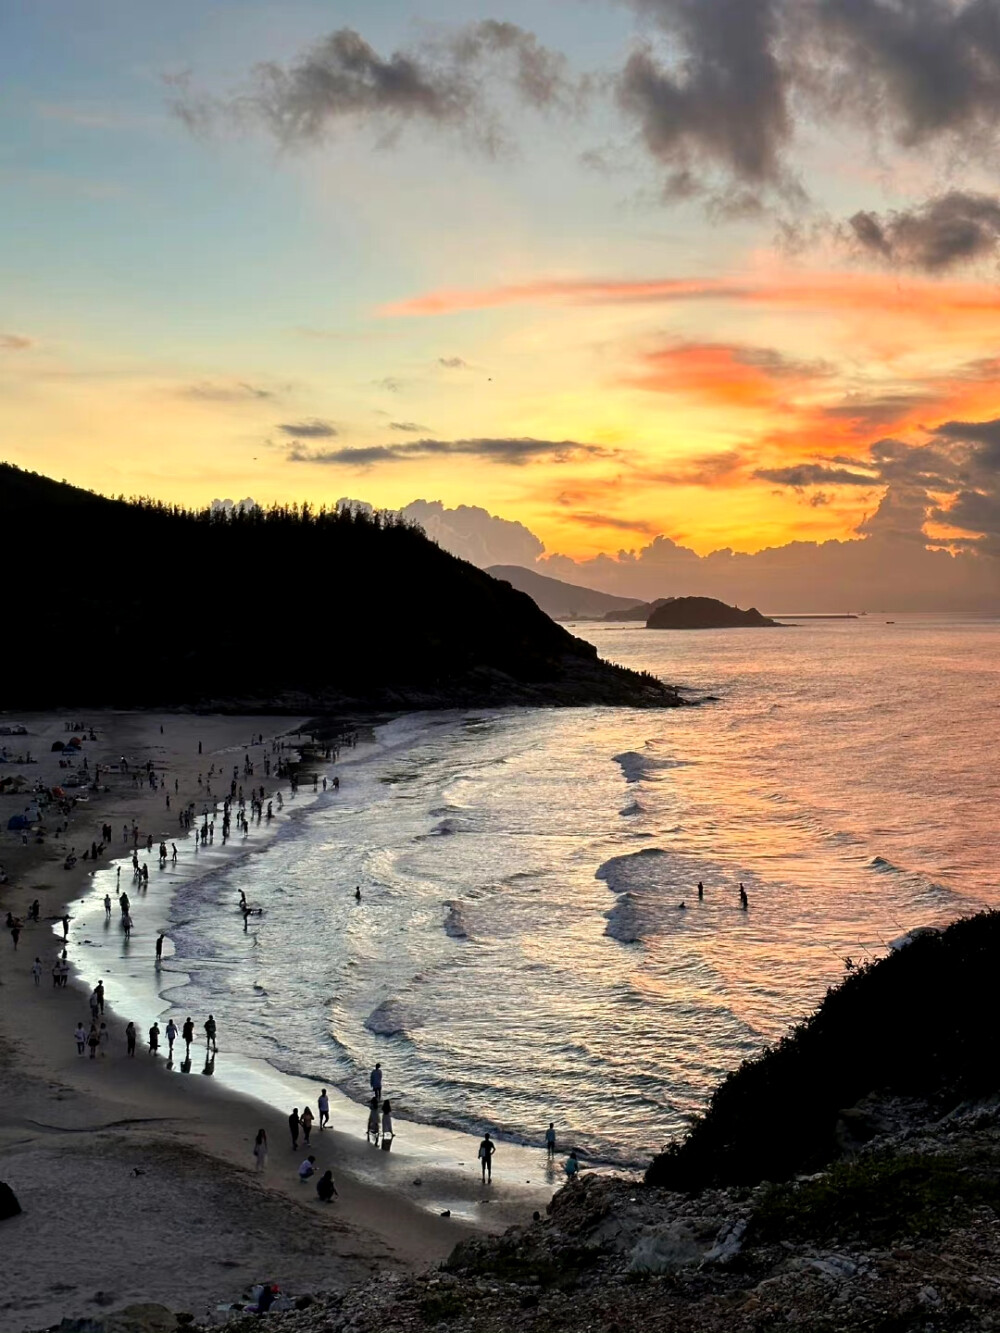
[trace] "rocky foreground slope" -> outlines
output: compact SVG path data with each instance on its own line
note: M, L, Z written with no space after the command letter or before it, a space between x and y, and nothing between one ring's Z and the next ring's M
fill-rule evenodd
M620 1179L591 1176L557 1194L546 1217L523 1229L462 1244L443 1268L414 1278L380 1278L335 1299L272 1318L280 1333L507 1333L515 1328L548 1333L629 1333L633 1330L675 1330L679 1333L769 1333L794 1328L816 1333L988 1330L1000 1327L1000 1106L997 1098L958 1107L941 1118L928 1102L872 1097L846 1114L841 1159L828 1170L789 1183L707 1190L696 1197ZM235 1329L260 1328L259 1320L246 1318Z

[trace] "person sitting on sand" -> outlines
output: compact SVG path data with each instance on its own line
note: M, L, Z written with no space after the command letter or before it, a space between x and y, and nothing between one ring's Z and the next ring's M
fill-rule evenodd
M580 1166L575 1150L572 1149L564 1165L564 1170L569 1180L574 1181L577 1177L579 1172Z
M317 1196L321 1202L330 1202L334 1196L339 1197L335 1184L331 1170L328 1169L323 1175L317 1183L316 1188Z
M299 1183L303 1183L315 1173L315 1155L309 1155L302 1162L298 1170Z

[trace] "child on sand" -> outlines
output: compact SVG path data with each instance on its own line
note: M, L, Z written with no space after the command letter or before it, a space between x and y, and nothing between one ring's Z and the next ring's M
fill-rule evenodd
M258 1172L263 1172L266 1164L268 1152L268 1147L266 1131L261 1127L257 1133L254 1144L253 1153L256 1163L256 1168Z

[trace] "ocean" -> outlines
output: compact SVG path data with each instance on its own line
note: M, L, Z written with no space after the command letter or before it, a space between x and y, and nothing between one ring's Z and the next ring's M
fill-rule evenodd
M810 1013L847 966L879 957L908 928L946 923L1000 898L993 834L1000 791L1000 621L953 616L871 615L858 619L804 621L793 628L673 633L620 624L572 626L604 656L679 684L698 706L677 710L481 710L403 715L343 757L339 792L302 792L267 838L260 829L226 856L201 853L200 875L188 840L164 906L171 947L156 981L160 1013L216 1015L225 1051L270 1064L280 1075L326 1083L362 1103L372 1063L381 1061L397 1117L538 1146L550 1121L593 1162L640 1167L702 1107L720 1078ZM265 910L245 934L237 907L240 890ZM103 897L111 871L95 876L94 898ZM84 965L96 973L110 966L105 952Z

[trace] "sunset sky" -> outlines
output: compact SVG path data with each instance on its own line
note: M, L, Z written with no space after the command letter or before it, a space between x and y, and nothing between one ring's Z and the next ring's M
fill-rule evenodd
M701 554L892 532L994 562L1000 554L1000 287L997 282L1000 3L950 0L547 0L543 3L175 0L167 7L126 0L37 0L5 5L0 60L0 286L0 454L9 461L109 493L146 493L200 505L221 496L333 503L346 494L395 508L419 497L481 507L527 525L549 552L585 559L667 537Z

